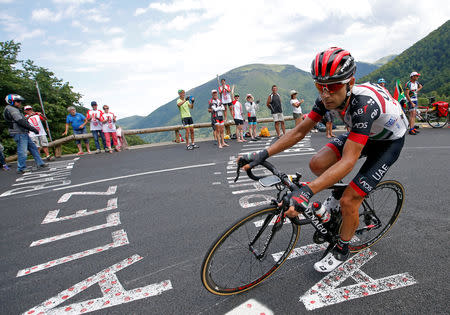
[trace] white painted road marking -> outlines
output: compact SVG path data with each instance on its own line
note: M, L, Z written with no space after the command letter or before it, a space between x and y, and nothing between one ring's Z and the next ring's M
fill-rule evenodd
M68 201L73 195L112 195L116 193L117 187L118 186L109 186L106 192L90 192L92 191L75 192L67 193L61 196L57 203L64 203Z
M113 232L112 231L112 236L113 242L102 246L87 250L54 260L34 266L20 270L18 272L16 277L19 277L27 275L49 268L68 262L84 257L88 256L114 248L122 246L129 244L128 238L126 233L123 229Z
M307 310L311 310L355 299L412 285L416 283L415 279L407 273L398 274L374 280L369 277L369 282L364 282L362 278L355 284L339 288L338 287L343 282L357 273L361 276L360 268L377 254L368 248L354 255L316 284L300 298Z
M226 313L225 315L273 315L274 313L268 308L259 302L254 299L250 299L232 310Z
M57 295L47 300L23 313L24 314L81 314L119 305L162 294L165 291L172 289L172 285L170 280L166 280L159 283L152 284L144 287L133 289L128 291L124 289L117 276L116 273L142 259L140 255L134 255L114 265L109 267L61 292ZM95 284L99 284L103 297L94 299L87 300L61 307L57 307Z
M53 210L49 211L47 215L44 219L41 224L45 224L67 220L82 217L99 213L112 210L117 208L117 198L113 198L108 200L107 206L106 208L96 209L98 210L87 211L87 209L79 210L75 213L75 214L62 217L57 217L60 211L60 209Z
M67 238L75 236L94 231L110 227L119 225L121 224L120 220L120 216L119 211L108 215L106 219L106 223L74 231L54 236L38 240L31 243L30 247L42 245L48 243Z
M84 183L67 186L54 189L55 191L74 188L103 182L112 181L116 180L147 175L173 171L185 169L199 168L204 167L213 166L217 164L215 163L205 163L207 164L202 164L192 165L174 168L158 170L139 173L109 178L92 181Z

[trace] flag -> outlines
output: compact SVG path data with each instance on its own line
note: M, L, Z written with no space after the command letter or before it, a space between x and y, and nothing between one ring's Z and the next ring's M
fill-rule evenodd
M394 94L394 99L396 100L405 107L406 105L406 99L400 80L397 80L395 85Z

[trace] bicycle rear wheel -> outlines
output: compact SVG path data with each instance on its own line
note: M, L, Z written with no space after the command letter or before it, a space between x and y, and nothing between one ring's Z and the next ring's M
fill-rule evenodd
M201 280L206 289L215 295L231 295L246 291L254 287L266 279L278 269L288 257L299 238L300 226L293 224L287 219L277 232L273 233L273 227L279 211L276 207L271 206L254 212L239 220L218 237L209 249L203 261L201 271ZM258 259L256 253L262 253L272 233L273 235L263 257ZM254 239L259 234L251 249L249 245Z
M441 128L447 125L448 121L448 117L446 117L450 114L447 114L447 116L439 116L438 111L436 110L431 110L427 115L426 119L429 125L434 128Z
M374 190L367 195L363 202L359 211L359 225L353 238L349 246L350 252L357 252L376 243L386 234L396 221L402 209L405 194L403 186L397 181L390 180L379 183Z

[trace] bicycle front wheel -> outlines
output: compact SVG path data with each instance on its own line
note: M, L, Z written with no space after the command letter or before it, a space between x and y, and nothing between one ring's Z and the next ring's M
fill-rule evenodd
M288 257L299 238L300 226L291 223L287 218L279 230L274 231L274 224L278 216L279 210L272 206L254 212L239 220L235 223L221 235L217 239L209 249L203 261L201 271L201 280L206 289L215 295L231 295L246 291L254 287L266 279L278 269Z
M448 113L447 116L439 116L437 109L432 111L427 114L427 115L426 119L429 125L434 128L441 128L447 125L448 121Z
M379 183L374 190L367 195L362 204L359 211L359 225L349 246L350 252L357 252L376 243L386 234L396 221L401 211L403 205L405 193L403 186L397 181L390 180Z

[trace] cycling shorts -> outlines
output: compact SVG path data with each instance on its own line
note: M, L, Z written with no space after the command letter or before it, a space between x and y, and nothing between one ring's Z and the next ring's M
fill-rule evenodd
M239 125L243 125L243 120L241 119L234 119L235 124L236 126Z
M395 163L399 156L404 144L405 136L395 140L368 140L361 153L360 158L366 157L366 160L357 174L349 184L359 195L364 196L371 192L381 180L390 167ZM349 133L344 133L330 141L326 146L332 149L340 161L343 149Z
M250 117L252 116L248 117L248 124L251 125L256 125L257 123L257 121L256 117Z
M186 118L182 118L182 125L186 128L193 127L194 124L193 121L192 117L184 117Z

